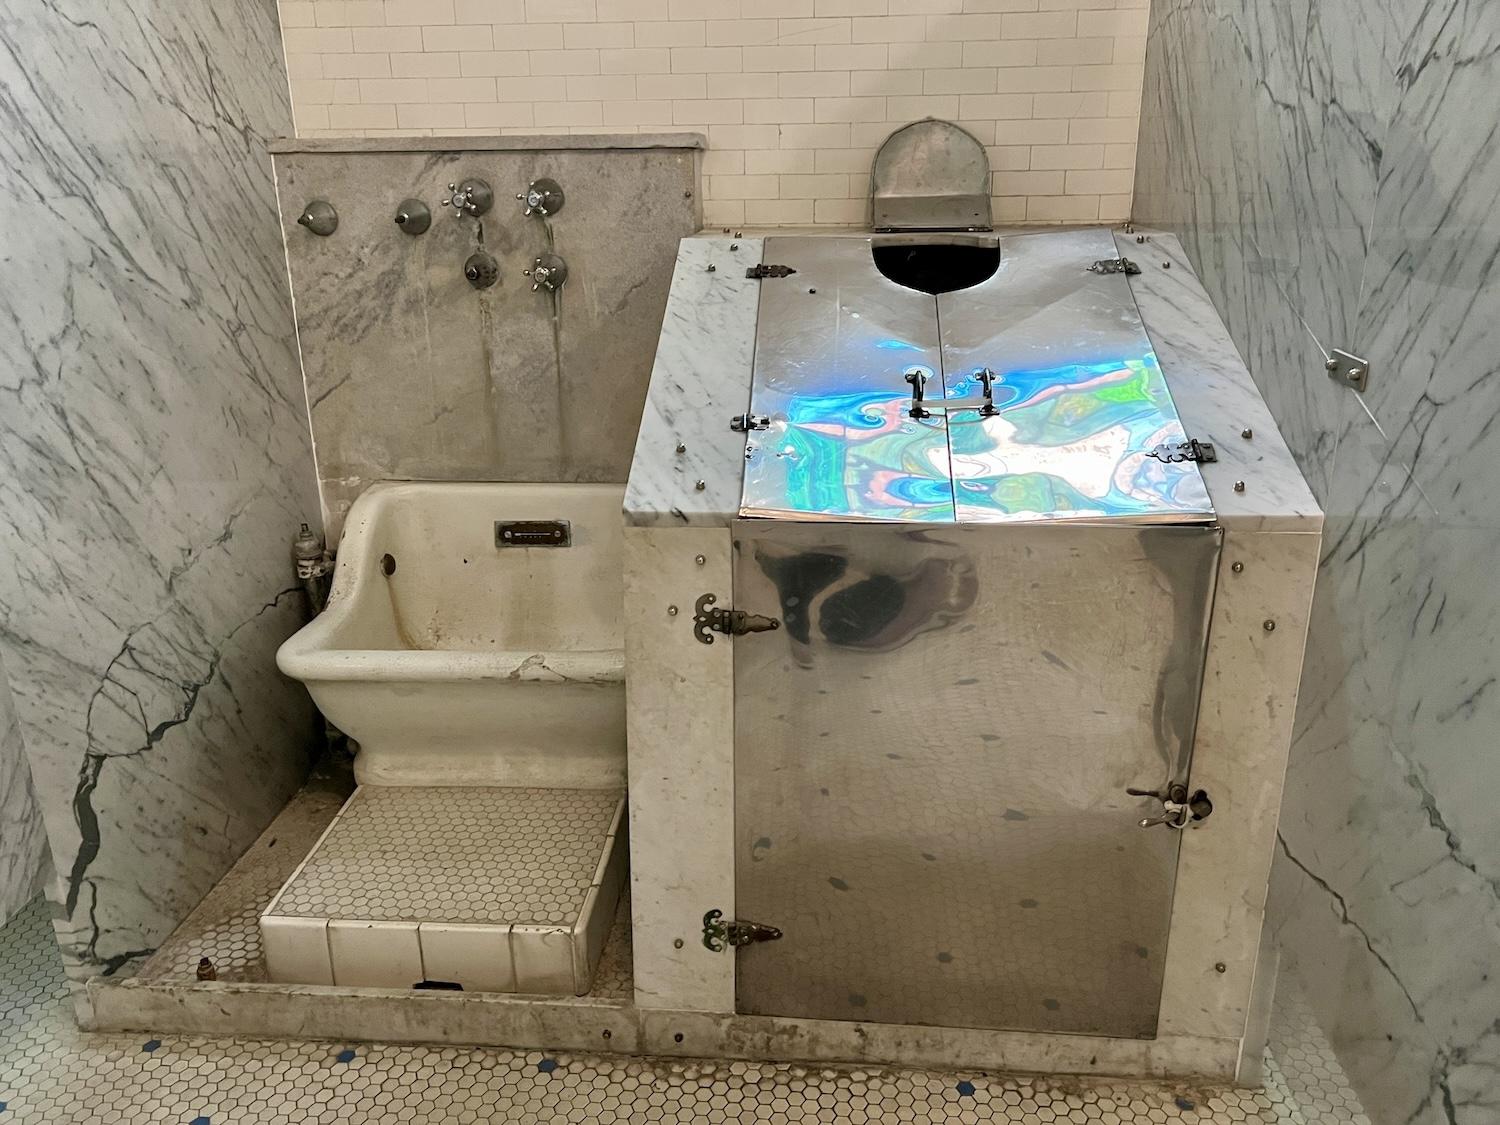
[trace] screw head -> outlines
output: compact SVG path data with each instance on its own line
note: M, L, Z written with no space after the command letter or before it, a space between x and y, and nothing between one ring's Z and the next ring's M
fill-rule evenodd
M1233 489L1236 493L1243 493L1246 488L1246 483L1242 480L1234 482Z
M814 288L809 288L808 293L811 294L816 294L818 289Z
M683 442L678 442L675 448L675 452L680 455L687 451L687 446Z
M669 605L667 608L667 612L669 616L674 616L678 615L679 610L676 605Z
M1273 632L1276 627L1275 621L1271 619L1266 619L1263 623L1263 629L1267 632Z
M695 486L694 485L696 491L702 491L706 490L706 481L701 479L696 481Z
M700 554L694 557L696 565L701 566L706 565L706 555Z
M1144 244L1146 238L1142 235L1137 235L1135 241L1139 244Z
M731 243L729 249L732 251L738 251L739 247L738 243Z
M1227 972L1227 965L1223 962L1215 962L1214 968L1216 972L1222 974Z
M1241 437L1245 439L1251 439L1253 436L1253 431L1250 427L1246 427L1241 430Z
M1171 269L1171 263L1168 259L1167 261L1163 261L1162 266L1163 269Z
M1325 362L1325 369L1329 371L1335 371L1338 367L1338 360L1332 357L1328 357Z
M707 272L716 272L716 265L711 263L707 267Z
M678 938L673 941L674 948L679 949L683 948L684 942L682 938Z
M1231 566L1231 571L1237 574L1244 572L1244 566L1243 562L1236 561Z

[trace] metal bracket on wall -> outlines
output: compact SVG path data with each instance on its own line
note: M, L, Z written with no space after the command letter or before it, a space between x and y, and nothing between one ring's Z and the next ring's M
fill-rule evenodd
M1350 387L1362 394L1368 386L1369 368L1368 361L1340 349L1334 349L1324 364L1331 379Z
M782 278L795 274L798 270L782 264L760 264L746 269L746 279Z

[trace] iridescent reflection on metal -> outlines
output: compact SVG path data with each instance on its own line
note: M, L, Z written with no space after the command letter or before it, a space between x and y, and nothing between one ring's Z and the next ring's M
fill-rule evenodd
M771 418L770 428L749 434L741 514L783 518L951 521L954 515L946 421L940 412L922 420L908 417L911 389L904 376L912 370L926 374L930 396L942 397L935 303L931 297L902 288L875 271L867 238L768 238L764 251L765 262L795 261L795 276L762 280L751 411Z
M741 515L797 519L999 522L1077 519L1153 523L1211 522L1215 514L1195 463L1165 463L1149 456L1155 445L1186 438L1124 274L1094 275L1086 266L1116 253L1110 232L1100 229L1002 237L1000 267L987 281L936 298L895 284L873 267L868 236L775 238L765 241L765 260L794 265L797 275L762 282L751 410L771 417L771 428L749 436ZM943 400L980 401L984 369L993 373L994 416L983 417L975 406L945 410ZM926 373L926 418L911 418L911 371Z

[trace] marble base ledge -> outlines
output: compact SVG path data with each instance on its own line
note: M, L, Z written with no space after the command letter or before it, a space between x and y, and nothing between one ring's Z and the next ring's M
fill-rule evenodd
M822 1021L636 1008L628 1002L509 997L502 994L421 992L327 986L94 979L79 1013L84 1030L164 1034L491 1046L667 1056L905 1066L1116 1078L1233 1081L1240 1041L1178 1036L1147 1040Z
M695 132L674 133L524 134L495 135L368 137L281 138L269 142L271 154L310 153L398 153L423 152L604 150L676 149L703 150L707 148L706 136Z

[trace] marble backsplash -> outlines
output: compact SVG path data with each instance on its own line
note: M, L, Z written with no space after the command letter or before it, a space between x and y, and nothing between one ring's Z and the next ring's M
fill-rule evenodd
M290 124L273 0L232 0L210 5L56 2L8 5L0 17L0 224L6 273L0 291L0 646L36 795L57 868L55 918L65 960L74 978L129 971L164 938L249 844L304 778L314 730L307 694L276 671L273 652L305 614L288 553L299 520L316 520L317 505L266 139Z
M679 239L698 228L698 135L591 137L283 142L274 160L320 486L329 536L336 536L349 505L370 483L384 479L624 482L629 467ZM473 177L491 184L494 207L481 217L458 216L442 204L447 184ZM562 208L550 218L525 215L515 195L541 176L558 181L566 195ZM569 274L560 292L534 291L525 271L548 249L564 258ZM317 198L334 204L340 219L334 234L322 238L296 223L306 204ZM500 279L488 289L475 290L462 273L467 257L482 249L498 261ZM427 233L408 236L393 221L402 199L422 199L433 215Z
M1282 946L1377 1125L1490 1125L1500 1112L1500 819L1493 814L1500 785L1500 585L1492 576L1500 548L1500 272L1500 155L1492 112L1500 82L1500 6L1480 0L1309 5L1305 0L1155 0L1152 10L1134 217L1179 232L1328 516L1270 904ZM1371 360L1371 387L1363 397L1328 380L1322 362L1335 346Z

